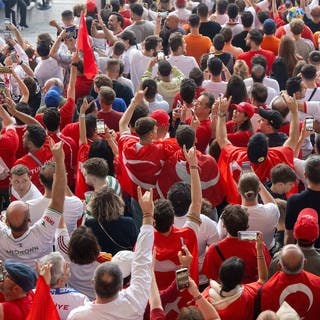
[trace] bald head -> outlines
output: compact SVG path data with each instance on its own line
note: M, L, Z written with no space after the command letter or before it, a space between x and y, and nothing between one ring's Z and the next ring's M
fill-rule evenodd
M28 228L28 225L30 218L29 208L27 204L22 201L14 201L12 202L11 202L6 211L6 220L7 224L11 229L13 233L21 233L25 232Z
M166 24L169 29L176 29L178 27L179 23L179 17L175 14L171 14L167 17L166 22Z
M283 118L284 118L288 115L289 111L289 110L286 103L283 98L283 97L280 96L276 98L272 101L271 109L279 111Z
M281 251L280 258L280 262L282 269L283 272L287 274L297 274L301 272L304 266L304 255L300 248L296 245L290 244L291 245L286 245Z

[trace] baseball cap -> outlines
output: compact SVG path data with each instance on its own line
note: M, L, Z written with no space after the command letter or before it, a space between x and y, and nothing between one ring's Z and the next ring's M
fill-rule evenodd
M279 129L281 126L283 121L283 117L281 115L279 111L275 110L270 110L266 109L261 108L260 107L258 112L261 117L268 120L271 126L275 129Z
M131 251L127 250L123 250L118 252L112 257L111 263L112 262L118 265L122 273L123 278L124 278L128 277L131 273L131 268L134 255L135 254Z
M251 104L247 102L242 102L239 104L232 104L231 107L236 108L239 112L243 112L244 113L251 119L255 112L255 107Z
M27 292L34 288L36 284L37 275L33 269L27 265L19 262L15 262L11 260L6 260L4 265L5 269L12 280L26 292Z
M163 127L169 125L169 122L170 118L168 114L164 110L158 109L156 110L154 110L150 115L150 117L157 121L157 126L159 127Z
M61 100L61 96L59 91L58 93L57 89L57 87L53 87L49 89L45 96L44 102L47 107L53 107L57 108L59 105ZM59 90L60 91L60 88Z
M95 1L93 0L87 0L86 5L87 12L88 12L92 13L96 11L97 8L96 7Z
M276 29L276 25L273 19L266 19L263 24L263 32L268 35L272 34L274 33Z
M257 164L262 163L266 159L268 151L268 140L266 136L262 133L256 133L250 137L248 144L247 153L247 155L250 161Z
M313 50L315 51L311 51L309 55L309 59L310 63L315 64L319 64L320 62L320 52L317 50Z
M317 211L311 208L306 208L302 210L301 210L299 214L296 222L294 226L294 235L295 239L300 240L305 240L309 242L314 242L319 236L319 230L318 215Z

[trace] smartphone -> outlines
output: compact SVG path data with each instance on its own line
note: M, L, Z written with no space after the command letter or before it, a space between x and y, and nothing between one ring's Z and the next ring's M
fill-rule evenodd
M164 53L162 51L158 51L160 52L157 52L157 60L160 61L165 59Z
M16 52L13 52L9 55L11 55L11 58L13 63L17 63L18 61L17 55Z
M3 264L1 260L0 261L0 282L3 282L4 281L4 277Z
M250 161L246 161L242 162L241 166L242 168L242 172L251 172L251 165Z
M9 30L4 30L3 33L3 37L5 41L8 41L11 37L11 31Z
M306 118L305 121L305 126L307 131L313 131L314 129L314 118Z
M96 130L98 134L104 134L105 132L105 125L104 120L100 119L97 119L96 122Z
M11 22L10 18L4 18L4 24L6 28L7 30L7 28L11 23Z
M176 270L176 281L178 290L181 290L189 287L189 273L188 268L183 268Z
M241 240L257 240L258 231L238 231L238 239Z

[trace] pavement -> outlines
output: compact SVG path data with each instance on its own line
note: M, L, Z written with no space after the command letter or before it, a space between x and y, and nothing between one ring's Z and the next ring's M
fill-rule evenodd
M61 21L61 12L65 10L72 10L73 6L80 3L85 3L85 0L80 1L74 0L52 0L51 4L51 8L47 10L40 10L35 7L29 13L28 11L27 20L28 28L21 31L23 38L33 45L35 45L38 34L46 32L50 34L54 40L56 37L56 29L48 25L49 21L55 19L60 25ZM41 0L37 1L41 3Z

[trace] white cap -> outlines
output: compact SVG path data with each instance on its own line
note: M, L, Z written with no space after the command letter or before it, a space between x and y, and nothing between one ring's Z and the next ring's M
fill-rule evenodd
M111 262L112 262L118 265L122 273L123 277L124 278L128 277L131 273L131 269L134 253L131 251L125 250L124 250L117 252L112 258Z

